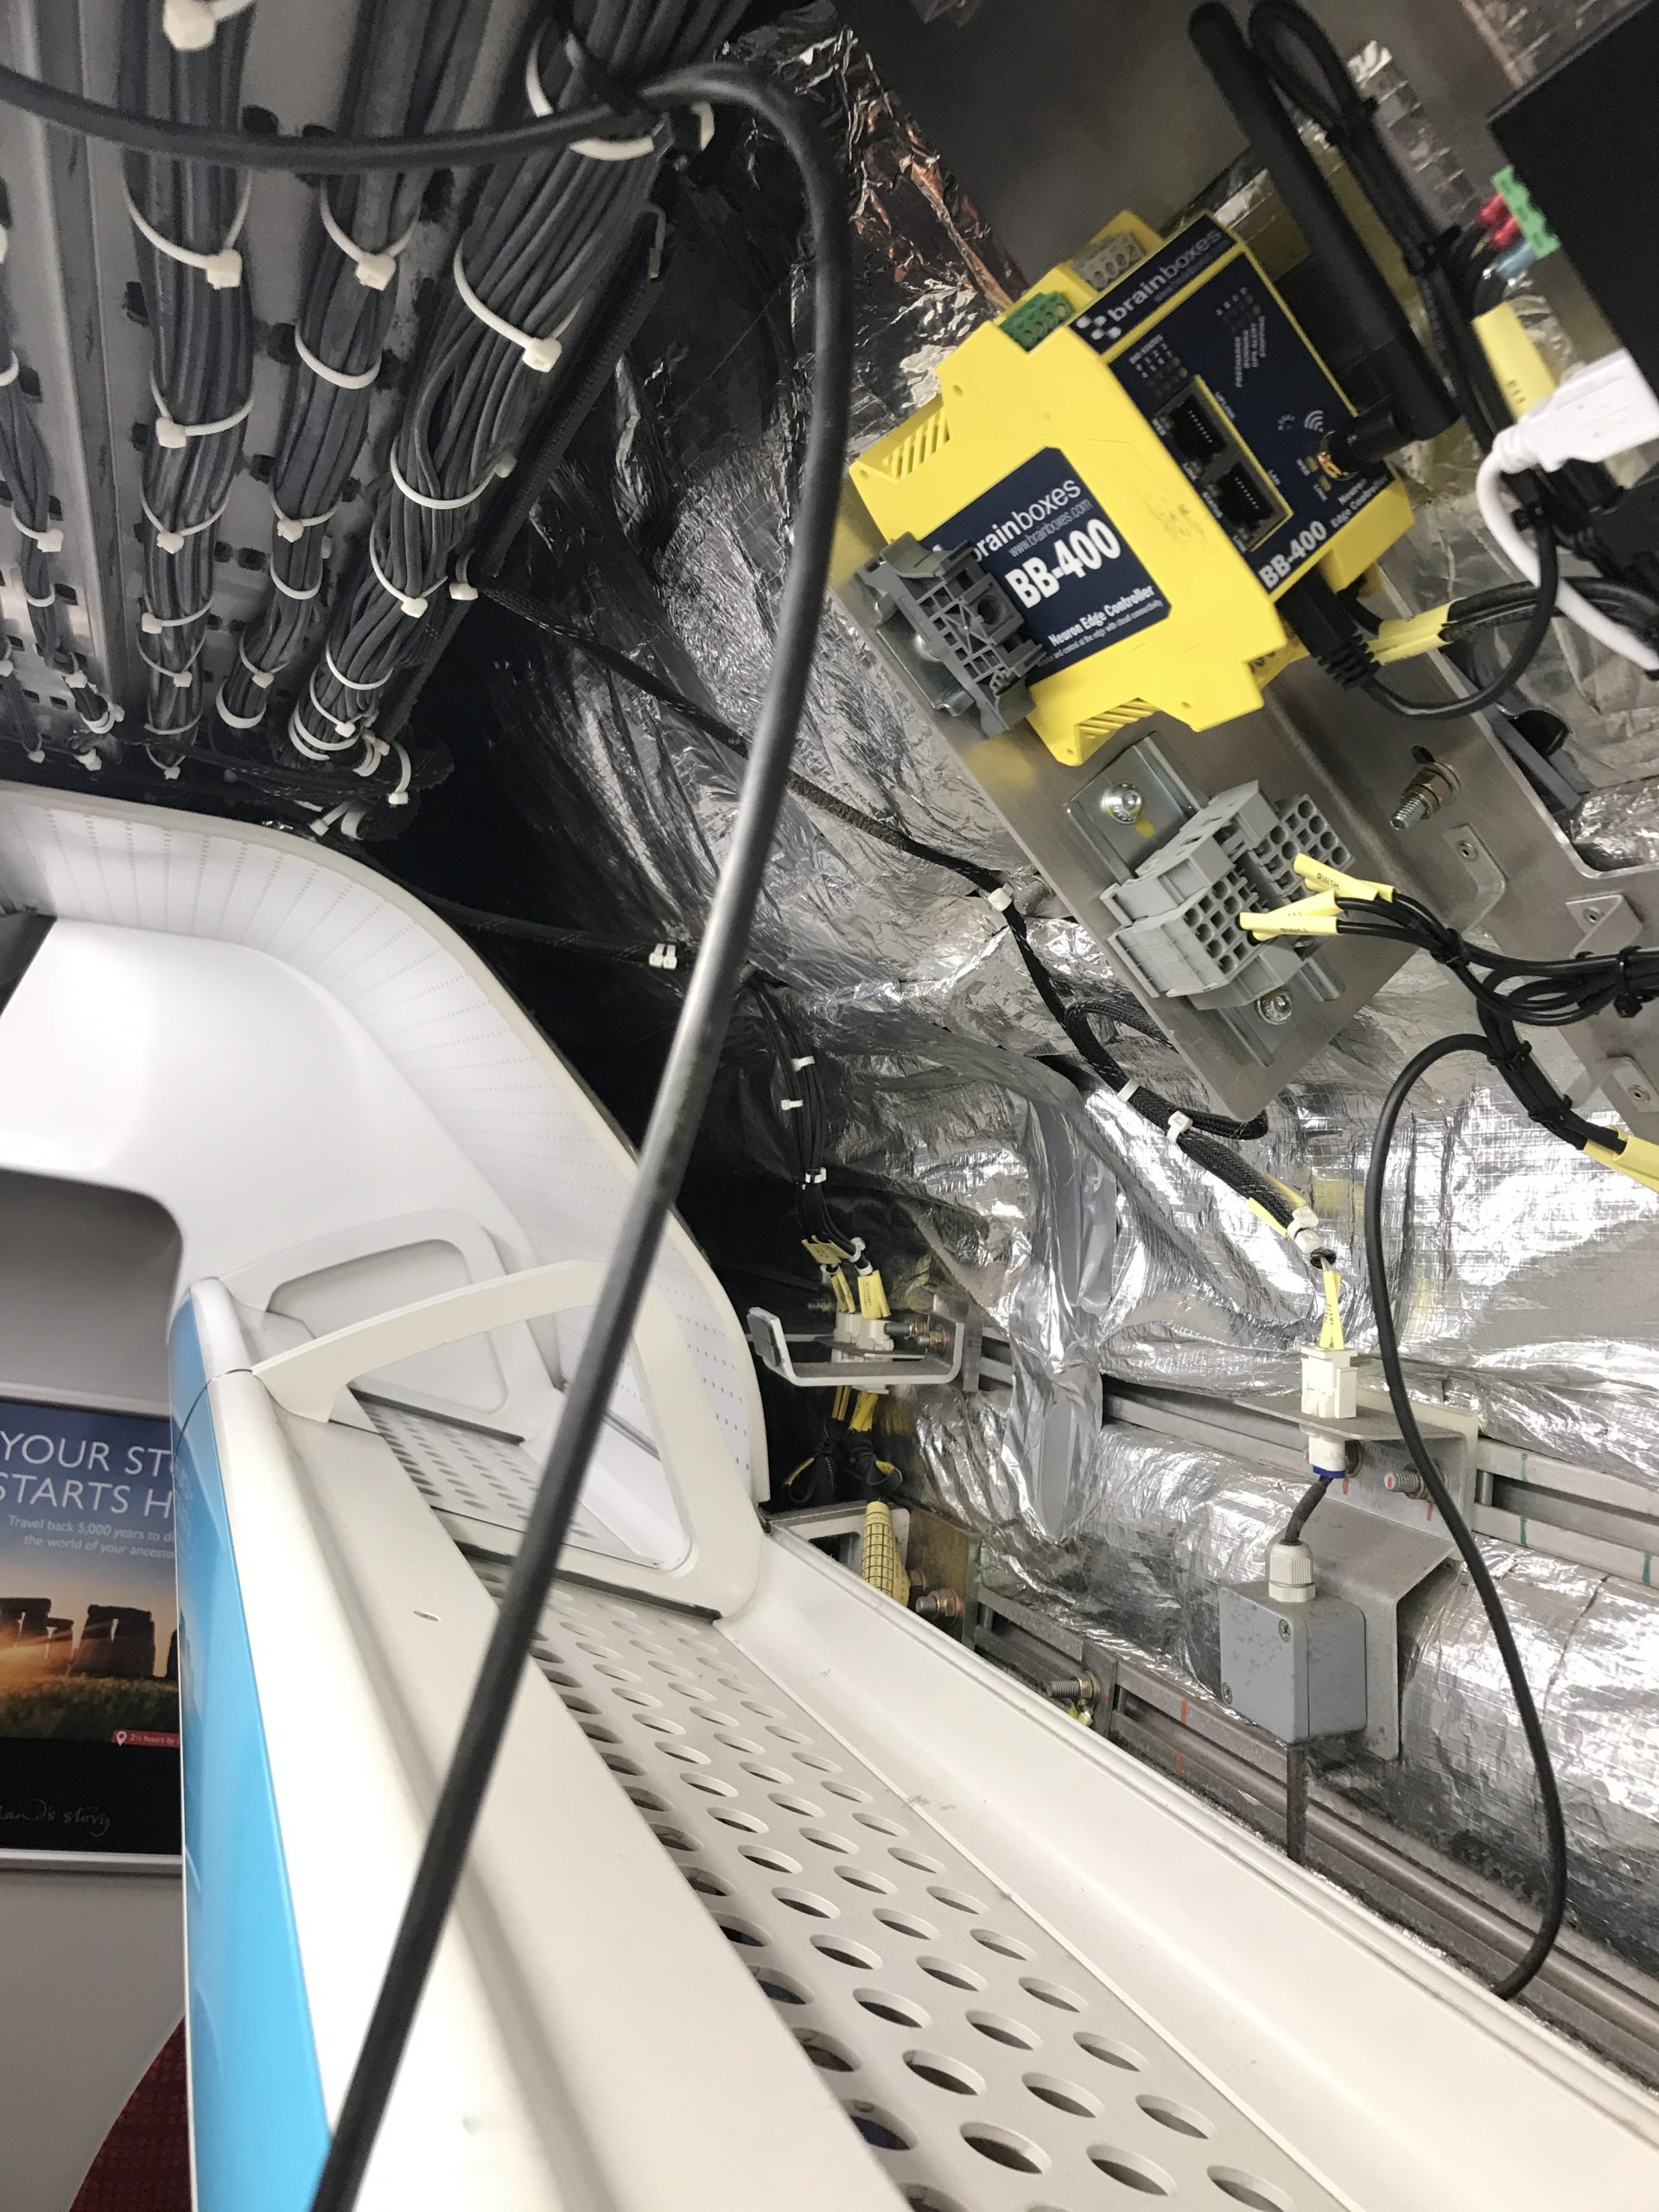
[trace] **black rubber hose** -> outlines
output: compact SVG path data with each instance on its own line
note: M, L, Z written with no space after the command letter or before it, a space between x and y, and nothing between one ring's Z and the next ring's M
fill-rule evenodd
M1305 1490L1294 1510L1278 1541L1290 1544L1300 1543L1307 1523L1325 1497L1332 1481L1337 1478L1316 1477Z
M1363 1213L1368 1275L1382 1363L1392 1408L1414 1466L1459 1552L1493 1632L1536 1775L1546 1836L1548 1867L1544 1904L1539 1926L1524 1955L1492 1988L1495 1994L1507 1999L1520 1994L1544 1965L1563 1923L1568 1885L1567 1847L1563 1812L1549 1750L1509 1618L1478 1544L1448 1490L1422 1435L1404 1381L1384 1253L1382 1208L1388 1159L1399 1116L1412 1090L1427 1071L1442 1059L1466 1051L1490 1060L1495 1057L1485 1038L1464 1033L1440 1039L1408 1061L1387 1096L1377 1122L1366 1178Z
M751 927L781 808L822 614L845 456L852 371L853 310L848 219L841 182L817 120L804 105L730 67L709 65L677 71L655 92L679 105L704 100L744 108L778 134L801 174L814 258L811 400L790 557L778 618L775 650L727 858L639 1159L639 1169L518 1555L507 1581L312 2204L312 2212L346 2212L354 2204L450 1909L543 1606L673 1202L704 1112L744 968Z

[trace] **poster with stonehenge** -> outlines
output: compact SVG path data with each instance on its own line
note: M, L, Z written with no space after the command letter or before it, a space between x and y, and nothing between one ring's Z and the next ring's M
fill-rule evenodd
M136 1849L134 1807L149 1808L136 1826L155 1841L154 1807L176 1788L179 1707L171 1457L168 1424L161 1419L0 1401L0 1849Z

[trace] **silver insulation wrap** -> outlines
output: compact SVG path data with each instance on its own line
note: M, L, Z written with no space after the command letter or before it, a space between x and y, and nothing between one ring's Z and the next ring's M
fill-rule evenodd
M1065 1051L993 908L963 881L792 801L772 865L755 959L787 984L823 1075L838 1205L888 1266L890 1292L931 1281L964 1289L1012 1346L1013 1388L918 1393L883 1402L884 1447L987 1536L1003 1572L1060 1611L1124 1638L1217 1689L1215 1585L1256 1573L1288 1489L1230 1460L1102 1422L1102 1375L1235 1399L1289 1389L1317 1311L1307 1269L1278 1235L1098 1089L1086 1099L1041 1056ZM745 727L764 680L802 421L801 276L779 166L747 140L728 151L720 189L692 195L666 312L675 343L636 350L620 377L601 441L587 442L542 511L537 591L551 613L653 667L695 702ZM1402 1340L1421 1387L1469 1407L1497 1438L1658 1486L1659 1198L1578 1157L1522 1120L1507 1096L1453 1065L1420 1090L1394 1151L1389 1202ZM569 649L498 629L493 692L505 733L500 772L590 922L695 938L729 827L742 763L718 741ZM1659 1607L1646 1591L1542 1557L1492 1548L1559 1763L1576 1855L1573 1910L1585 1927L1659 1967L1659 1937L1642 1902L1659 1847ZM859 255L860 366L854 438L867 444L926 395L936 365L1018 280L828 11L808 11L751 41L828 116L850 164ZM1402 1764L1348 1770L1343 1786L1524 1885L1537 1875L1535 1786L1479 1607L1460 1580L1415 1620ZM933 731L831 609L797 768L844 802L1037 892L1008 837ZM1415 963L1272 1111L1270 1137L1250 1157L1313 1198L1344 1255L1344 1318L1351 1344L1373 1344L1357 1243L1368 1139L1385 1087L1410 1050L1464 1021L1462 995ZM1631 670L1586 663L1567 632L1543 667L1540 697L1568 718L1590 791L1579 819L1581 849L1597 859L1659 855L1659 724ZM1422 456L1414 475L1424 512L1395 578L1406 604L1426 603L1502 580L1471 524L1471 456ZM1090 1007L1103 1039L1132 1071L1185 1099L1194 1087L1077 922L1056 912L1033 921L1033 943ZM708 1135L714 1149L784 1159L764 1096L751 1094ZM1541 11L1479 0L1497 38Z

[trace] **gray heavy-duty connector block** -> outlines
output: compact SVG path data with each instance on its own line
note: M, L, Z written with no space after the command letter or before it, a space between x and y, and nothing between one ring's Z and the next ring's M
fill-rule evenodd
M1350 1733L1365 1727L1367 1710L1364 1616L1358 1607L1340 1598L1323 1595L1299 1603L1274 1599L1264 1581L1221 1590L1219 1611L1223 1698L1236 1713L1287 1744Z

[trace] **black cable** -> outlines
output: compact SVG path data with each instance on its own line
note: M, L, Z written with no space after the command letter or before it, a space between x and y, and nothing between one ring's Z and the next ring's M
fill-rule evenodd
M1402 1071L1387 1096L1376 1127L1366 1178L1363 1211L1368 1274L1382 1368L1392 1408L1415 1470L1456 1544L1492 1630L1535 1771L1548 1851L1546 1890L1540 1924L1524 1955L1493 1987L1494 1994L1510 1999L1525 1988L1543 1965L1559 1934L1565 1914L1568 1879L1567 1847L1563 1813L1549 1750L1507 1614L1481 1551L1425 1443L1405 1382L1392 1308L1383 1244L1382 1209L1388 1158L1399 1117L1412 1089L1430 1067L1457 1052L1471 1052L1488 1060L1494 1057L1485 1038L1465 1033L1444 1038L1416 1054Z
M592 103L518 124L435 131L420 136L364 137L250 136L238 130L179 124L149 113L99 103L6 67L0 67L0 103L78 136L168 159L188 162L232 164L245 169L320 176L353 176L419 167L480 167L524 159L571 145L580 138L618 136L617 117L607 105ZM669 71L637 87L636 96L652 108L665 109L680 103L675 73ZM234 29L234 18L219 30L219 40Z
M838 175L817 121L802 104L726 65L679 70L657 96L742 107L779 137L802 177L814 263L810 402L790 555L778 618L774 653L729 849L640 1153L638 1172L526 1528L507 1581L313 2201L311 2212L346 2212L354 2204L448 1913L575 1507L711 1088L738 988L799 724L827 584L845 452L852 372L853 309L848 218Z
M1393 691L1378 676L1366 679L1362 687L1366 696L1394 715L1405 719L1438 721L1460 719L1482 711L1502 702L1531 664L1547 637L1554 615L1560 578L1560 557L1555 538L1546 520L1534 514L1534 537L1539 561L1539 579L1524 627L1503 666L1488 683L1454 699L1424 702L1406 698Z
M1320 1475L1310 1483L1299 1499L1278 1541L1287 1544L1300 1543L1307 1523L1326 1494L1332 1482L1338 1478Z

